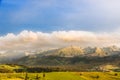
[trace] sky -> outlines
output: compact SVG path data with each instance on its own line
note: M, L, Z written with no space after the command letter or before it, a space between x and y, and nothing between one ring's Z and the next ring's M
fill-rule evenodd
M97 46L101 46L102 43L106 46L111 45L115 45L120 46L119 42L120 38L120 32L119 34L120 28L120 0L0 0L0 46L1 44L0 49L12 49L10 50L17 49L31 49L39 47L40 48L44 48L49 47L49 48L66 46L71 45L90 46L92 45ZM10 46L13 45L12 47Z
M107 32L119 29L120 25L120 15L119 17L120 11L120 4L119 6L120 1L118 0L1 0L0 9L0 34L3 35L9 33L18 33L24 30L40 31L45 32L59 31L66 30L66 31L73 30L91 31L94 32Z

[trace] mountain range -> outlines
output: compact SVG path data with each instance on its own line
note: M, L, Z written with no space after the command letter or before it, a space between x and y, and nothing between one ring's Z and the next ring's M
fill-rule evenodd
M39 56L37 55L42 56L52 56L67 57L73 57L80 56L93 57L91 56L96 57L94 56L98 57L102 57L115 55L119 55L120 51L120 48L116 47L117 46L103 47L104 48L96 47L90 47L82 48L78 46L67 46L69 47L65 47L57 49L50 50L41 52L42 53L36 54L28 55L28 57L33 56Z
M104 47L100 48L102 47L87 47L83 48L78 46L67 46L69 47L58 48L60 49L55 49L44 51L35 52L35 50L31 55L30 53L26 55L26 53L20 57L9 59L7 59L7 56L3 56L3 54L0 55L0 62L3 63L8 63L24 65L31 66L61 66L65 68L71 67L70 68L70 69L77 70L93 70L98 68L99 66L101 70L101 66L108 66L106 65L116 66L118 69L120 65L120 48L116 47L117 46Z

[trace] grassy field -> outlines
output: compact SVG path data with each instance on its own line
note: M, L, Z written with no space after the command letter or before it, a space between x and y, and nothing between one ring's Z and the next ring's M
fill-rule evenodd
M0 80L106 80L106 79L109 80L120 80L120 73L118 72L53 72L49 73L27 73L27 76L26 73L0 73ZM26 79L25 78L26 76Z

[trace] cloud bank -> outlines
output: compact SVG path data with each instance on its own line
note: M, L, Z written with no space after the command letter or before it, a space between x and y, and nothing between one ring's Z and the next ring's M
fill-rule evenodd
M110 46L115 45L120 46L120 33L115 32L109 33L99 33L84 31L54 31L50 33L36 32L24 30L25 31L23 31L16 35L17 34L10 33L4 36L1 36L0 39L0 50L27 50L44 49L57 48L73 45L75 45L83 47L92 46L92 47L97 46Z

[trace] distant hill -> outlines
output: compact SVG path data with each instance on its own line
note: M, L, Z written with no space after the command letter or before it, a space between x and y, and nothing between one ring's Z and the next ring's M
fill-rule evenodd
M18 69L20 73L21 72L25 71L26 67L21 65L9 64L1 64L0 67L0 73L9 73L18 72Z

